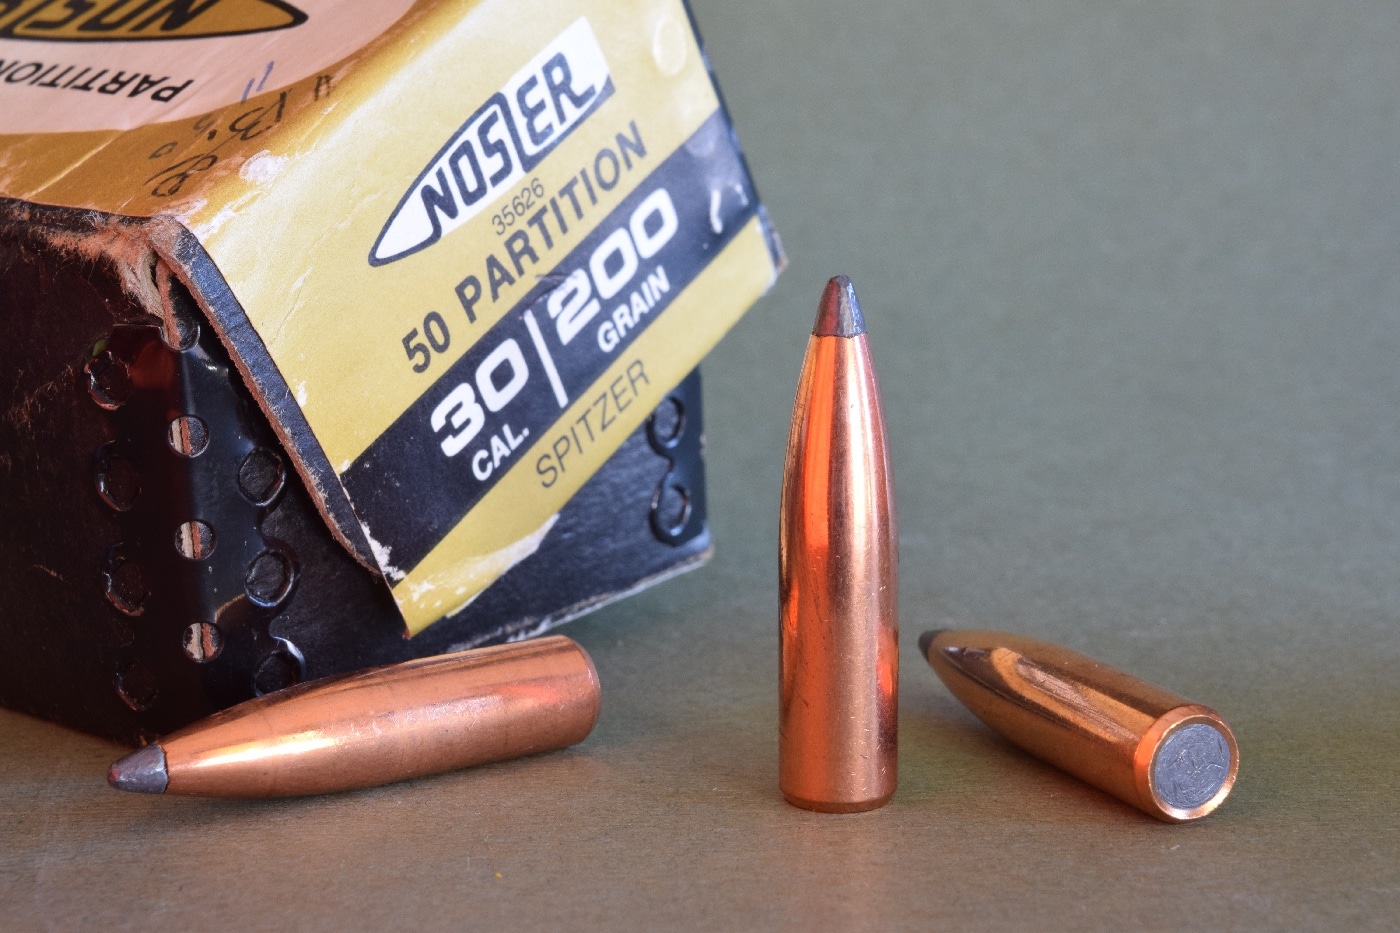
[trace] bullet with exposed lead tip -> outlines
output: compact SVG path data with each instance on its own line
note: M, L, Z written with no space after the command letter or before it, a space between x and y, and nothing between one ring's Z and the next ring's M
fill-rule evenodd
M826 812L851 812L876 808L888 801L896 789L897 717L897 544L894 497L879 390L865 334L865 321L850 280L840 275L827 284L808 346L796 396L784 472L779 539L780 595L780 787L787 801L799 807Z
M993 631L947 630L923 634L919 644L931 666L956 698L993 729L1020 747L1161 820L1178 823L1203 817L1218 807L1232 790L1238 767L1238 748L1230 728L1216 712L1073 651L1031 638Z
M176 732L113 763L107 779L113 787L134 792L247 797L305 795L372 786L569 746L585 739L596 721L600 707L599 681L591 660L582 648L567 637L553 636L520 643L463 651L315 681L247 701Z

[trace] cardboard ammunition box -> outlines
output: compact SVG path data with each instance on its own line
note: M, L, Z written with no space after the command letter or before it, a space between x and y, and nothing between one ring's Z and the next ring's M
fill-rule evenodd
M684 5L680 1L110 0L91 3L21 0L0 7L0 703L125 741L140 741L262 692L339 671L534 634L702 561L708 556L698 361L774 279L783 263Z

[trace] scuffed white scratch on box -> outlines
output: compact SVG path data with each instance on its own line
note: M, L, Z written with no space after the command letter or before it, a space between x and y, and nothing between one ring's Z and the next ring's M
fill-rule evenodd
M431 581L425 581L417 583L412 583L408 585L409 599L416 602L420 600L429 593L437 588L437 584Z
M273 156L269 150L264 150L248 158L239 169L239 176L244 180L250 183L260 185L273 181L281 172L289 160L287 156Z
M266 149L247 159L239 168L239 177L255 187L241 195L223 207L211 218L203 223L185 223L202 243L206 243L229 221L237 217L240 212L261 194L257 187L275 180L291 160L288 156L274 156ZM194 212L187 212L187 218Z
M535 531L503 548L472 561L472 576L486 572L493 578L499 578L516 565L536 552L547 535L560 518L556 511ZM466 609L483 591L478 591L469 598L441 613L443 617L454 615ZM455 594L460 595L464 588L458 587ZM443 601L439 599L434 605L440 607ZM410 598L417 598L412 593Z
M245 201L241 199L222 208L216 213L214 217L202 224L192 224L189 228L201 242L205 243L215 234L230 220L237 216L239 211Z
M194 198L179 206L170 216L179 224L186 227L190 224L192 218L204 209L209 202L204 198Z
M404 571L394 566L391 561L391 548L380 543L371 535L368 526L361 522L360 527L370 547L376 561L386 578L395 582L402 580L406 575Z

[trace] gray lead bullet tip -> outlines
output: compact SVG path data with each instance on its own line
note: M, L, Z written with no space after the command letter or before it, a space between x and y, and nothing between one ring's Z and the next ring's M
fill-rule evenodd
M829 280L822 297L816 321L812 331L813 336L855 337L866 332L866 326L854 288L847 276L836 276Z
M168 783L165 753L159 744L154 743L132 753L112 764L108 773L108 783L116 789L133 792L157 794L163 794Z
M927 658L930 646L934 639L944 630L933 630L924 633L919 636L918 643L921 653Z

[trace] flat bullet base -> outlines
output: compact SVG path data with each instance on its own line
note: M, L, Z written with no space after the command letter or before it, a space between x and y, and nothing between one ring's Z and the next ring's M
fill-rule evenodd
M894 791L878 798L862 801L817 801L804 799L785 792L783 797L789 804L802 809L826 813L849 813L862 812L877 809L885 805L892 798Z

